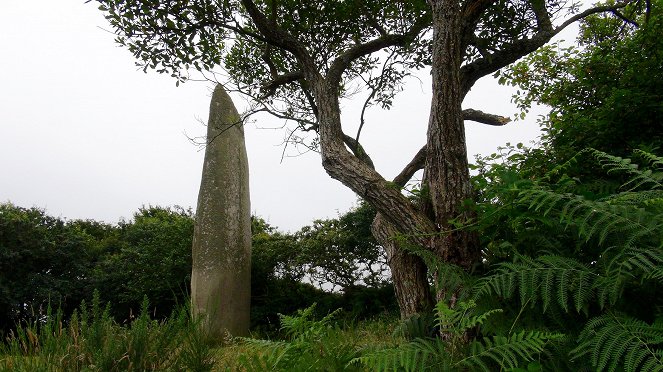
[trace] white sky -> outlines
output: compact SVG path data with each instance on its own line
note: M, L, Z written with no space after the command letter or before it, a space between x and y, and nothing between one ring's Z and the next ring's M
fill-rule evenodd
M121 217L128 218L142 205L176 205L195 208L204 154L186 138L204 135L205 129L197 119L207 120L211 83L189 82L177 87L173 78L150 71L146 74L136 68L132 54L114 43L114 36L103 29L108 25L94 3L84 4L84 0L2 0L0 7L0 195L0 202L10 201L19 206L45 208L49 214L73 219L82 217L116 223ZM245 129L250 166L252 210L282 230L295 230L317 218L335 217L356 203L356 196L343 185L327 176L321 165L319 155L314 153L281 159L284 130L260 128L282 126L276 119L263 118ZM369 111L361 140L380 171L388 178L394 177L424 143L429 103L430 84L414 82L395 100L395 106L390 112ZM507 142L527 144L539 134L534 115L527 119L498 128L470 122L466 124L470 159L477 153L488 154ZM467 98L465 107L508 116L517 111L510 101L512 91L487 79L479 82ZM357 104L346 103L344 121L358 122ZM351 134L356 126L348 125L347 132ZM235 98L240 111L243 101Z

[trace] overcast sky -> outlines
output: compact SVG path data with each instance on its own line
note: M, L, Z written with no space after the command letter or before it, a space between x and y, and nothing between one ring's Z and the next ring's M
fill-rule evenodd
M3 0L0 11L0 202L9 201L20 206L45 208L48 214L72 219L89 218L113 223L122 218L128 219L142 205L181 206L195 208L204 153L186 138L204 135L205 129L198 119L207 120L211 83L189 82L176 87L174 79L149 70L147 74L136 68L133 56L116 43L95 3L84 4L83 0ZM249 157L252 211L283 230L295 230L317 218L335 217L356 203L356 196L344 186L326 175L316 152L282 159L284 131L276 119L261 118L258 122L247 125L245 131ZM395 107L390 112L370 111L362 135L363 143L381 173L389 178L394 177L424 143L431 83L413 81L395 101ZM467 122L466 127L470 158L476 153L489 154L505 143L529 143L539 134L534 114L527 119L500 128ZM512 91L488 79L478 82L463 106L512 117L517 110L510 102ZM351 133L358 119L357 103L345 102L344 119L347 132ZM243 102L235 97L236 104L241 111Z

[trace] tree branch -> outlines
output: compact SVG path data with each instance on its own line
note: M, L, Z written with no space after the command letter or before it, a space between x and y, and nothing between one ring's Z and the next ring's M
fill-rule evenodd
M415 155L413 158L397 176L393 179L393 183L400 187L404 187L416 172L424 168L426 157L426 146L423 146ZM509 118L491 114L488 114L478 110L468 109L463 110L463 119L474 121L490 125L501 126L511 121Z
M518 40L508 45L503 49L466 65L461 68L462 77L463 95L467 93L478 79L494 72L514 62L520 58L536 50L547 43L551 39L567 27L573 23L594 14L606 12L614 12L626 6L629 2L626 1L610 6L599 6L588 9L569 18L559 26L553 29L545 29L545 21L543 25L539 24L538 31L532 38L527 38Z
M349 135L343 134L343 140L346 145L350 148L355 156L360 160L367 165L372 169L375 169L374 163L370 157L366 152L359 142Z
M384 35L364 43L358 44L348 49L338 56L332 63L328 72L327 77L330 86L337 86L341 79L343 72L349 67L351 63L357 59L391 46L405 46L416 38L430 23L429 17L421 17L411 28L407 33L395 35L391 34Z
M424 168L425 164L426 156L426 145L417 152L413 158L399 174L394 178L392 182L398 186L403 188L416 172Z
M315 64L313 59L309 54L305 46L297 39L279 27L267 18L260 10L252 0L241 0L242 3L251 19L260 33L264 36L265 41L275 46L292 53L309 72L318 74L317 70L314 71Z
M502 126L510 122L511 120L510 118L492 114L489 114L478 110L470 109L464 109L463 112L463 119L477 122L489 125L496 126Z
M265 99L274 94L277 88L283 85L294 82L298 81L300 79L304 78L304 74L300 71L295 71L284 74L276 76L273 80L264 83L261 88L264 92L261 99Z

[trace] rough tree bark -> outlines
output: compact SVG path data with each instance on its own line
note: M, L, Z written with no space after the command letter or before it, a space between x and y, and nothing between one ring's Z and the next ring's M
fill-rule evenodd
M195 316L201 317L202 326L208 338L213 341L221 342L228 333L233 336L248 336L250 314L251 232L248 161L244 139L243 127L239 123L239 116L229 96L221 85L217 85L211 100L207 136L207 144L197 208L192 251L193 265L191 284L192 310Z
M406 319L414 315L430 311L433 306L433 297L428 282L428 269L422 258L403 249L396 238L400 233L396 228L385 220L382 214L378 213L373 222L371 228L372 233L375 238L385 250L392 277L395 294L399 307L401 319Z
M464 51L463 38L464 19L458 0L429 0L432 11L433 36L432 43L432 102L427 135L426 180L436 227L441 233L438 237L434 248L438 257L444 261L456 264L467 270L475 264L479 256L478 236L475 232L468 230L454 230L449 221L453 220L462 223L470 221L473 216L471 212L464 209L462 204L464 200L472 199L473 194L468 165L463 113L461 105L464 97L462 88L461 65ZM437 295L438 301L449 295L440 290Z

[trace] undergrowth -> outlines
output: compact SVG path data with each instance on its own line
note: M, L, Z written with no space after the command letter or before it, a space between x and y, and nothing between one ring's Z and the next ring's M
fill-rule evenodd
M68 321L63 320L62 312L53 312L49 309L43 317L27 324L20 325L8 335L0 347L0 370L5 371L136 371L169 370L210 371L214 365L211 349L206 343L196 323L191 320L188 309L181 309L175 312L165 321L152 320L149 315L149 308L147 298L143 302L140 314L128 324L123 326L116 323L110 316L108 306L103 308L96 292L90 306L84 302Z

